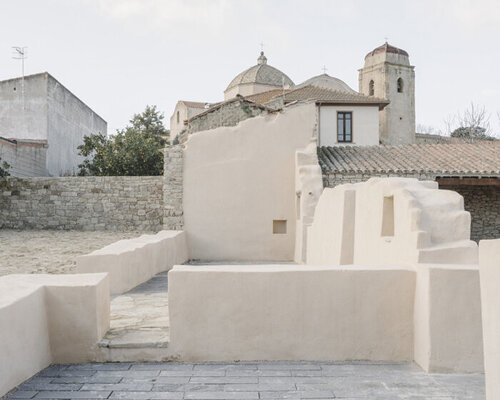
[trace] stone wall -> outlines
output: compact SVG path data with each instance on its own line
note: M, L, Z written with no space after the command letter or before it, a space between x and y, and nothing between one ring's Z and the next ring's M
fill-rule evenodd
M184 225L183 212L183 165L184 145L176 145L165 148L164 167L164 183L163 187L164 209L164 217L163 221L164 229L175 230L182 230Z
M242 98L236 98L236 99L223 103L209 111L204 112L197 116L189 120L188 128L188 132L192 133L200 131L213 129L218 127L227 126L235 126L241 121L259 115L268 111L266 107Z
M456 186L440 185L440 188L455 191L461 194L464 198L464 208L471 213L472 217L471 239L477 241L481 239L495 239L500 237L500 186L475 186L460 185Z
M472 220L471 227L471 239L477 241L484 239L491 239L500 237L500 186L487 186L475 185L473 186L461 185L452 186L448 185L441 185L440 188L450 190L454 190L464 197L464 208L471 213ZM323 175L323 181L324 187L334 187L340 184L363 182L375 176L386 177L403 177L416 178L420 180L436 180L436 174L349 174L338 174L332 173Z
M0 228L24 229L125 230L156 231L162 229L163 217L163 176L150 176L148 177L69 177L47 178L0 178Z

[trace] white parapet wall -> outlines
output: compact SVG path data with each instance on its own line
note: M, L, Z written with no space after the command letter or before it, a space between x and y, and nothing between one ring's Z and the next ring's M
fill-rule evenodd
M109 282L106 274L72 275L9 275L0 277L0 397L16 386L52 363L74 363L94 361L98 351L97 344L109 328L110 311Z
M484 240L479 243L479 255L480 277L482 308L482 315L484 342L484 358L486 385L486 400L495 400L500 399L500 239L494 240Z
M77 258L76 273L90 273L105 272L109 273L111 294L121 294L152 278L156 274L167 271L175 264L182 264L188 260L188 255L185 232L181 231L162 231L153 235L143 235L137 238L122 240L83 256Z
M187 361L284 360L336 360L409 361L413 359L413 316L415 272L405 268L363 267L316 267L296 265L220 265L198 266L187 265L174 267L169 273L169 304L171 348L174 356Z
M420 264L416 268L417 278L415 296L415 336L414 359L426 372L449 372L472 373L483 372L483 340L482 335L480 290L478 265L447 264L434 264L430 265Z

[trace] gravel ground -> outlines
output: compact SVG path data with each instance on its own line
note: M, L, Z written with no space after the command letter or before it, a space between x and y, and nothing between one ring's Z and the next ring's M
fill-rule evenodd
M41 230L0 230L0 276L9 274L20 273L73 273L77 256L89 253L119 240L140 236L143 232L119 232L105 231L95 232L73 231Z

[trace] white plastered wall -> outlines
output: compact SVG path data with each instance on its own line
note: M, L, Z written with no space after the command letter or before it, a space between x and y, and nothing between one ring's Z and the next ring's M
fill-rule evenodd
M354 247L352 263L359 265L413 266L417 263L477 264L477 244L470 240L470 213L463 210L463 198L456 192L438 189L436 182L428 181L424 182L409 178L372 178L367 182L350 185L340 185L332 189L328 188L324 190L315 213L315 219L310 229L313 240L310 245L308 262L316 264L337 265L331 262L340 263L341 256L340 252L349 247ZM354 224L354 234L344 237L342 232ZM324 250L325 240L337 243L328 250ZM348 190L353 192L350 197L340 194ZM330 220L331 224L326 224L324 220ZM355 201L355 211L351 211Z
M78 363L94 361L98 354L97 344L109 328L110 303L108 278L106 274L34 275L13 275L0 276L0 342L0 397L4 394L52 363Z
M379 106L376 104L371 106L346 106L324 105L318 106L320 119L319 124L319 130L320 134L319 143L320 146L355 145L361 146L374 145L379 145ZM344 111L352 112L352 143L339 143L337 140L337 112Z
M296 198L295 175L295 155L297 150L306 148L313 137L316 123L315 104L309 103L288 108L285 112L266 115L245 120L233 127L222 127L189 135L184 152L184 175L183 188L184 228L187 233L190 257L194 259L215 260L293 260L295 253ZM273 220L286 221L286 234L273 233Z
M486 386L486 400L495 400L500 398L500 289L500 239L494 240L484 240L479 243L479 258L482 312L482 319L484 339L484 359Z

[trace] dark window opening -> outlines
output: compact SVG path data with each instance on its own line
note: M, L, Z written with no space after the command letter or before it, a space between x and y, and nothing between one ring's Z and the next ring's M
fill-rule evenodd
M369 83L369 96L374 96L374 82L372 79Z
M397 83L397 91L398 93L402 93L403 91L403 82L402 78L398 78Z
M338 142L352 142L352 112L337 112L337 138Z

